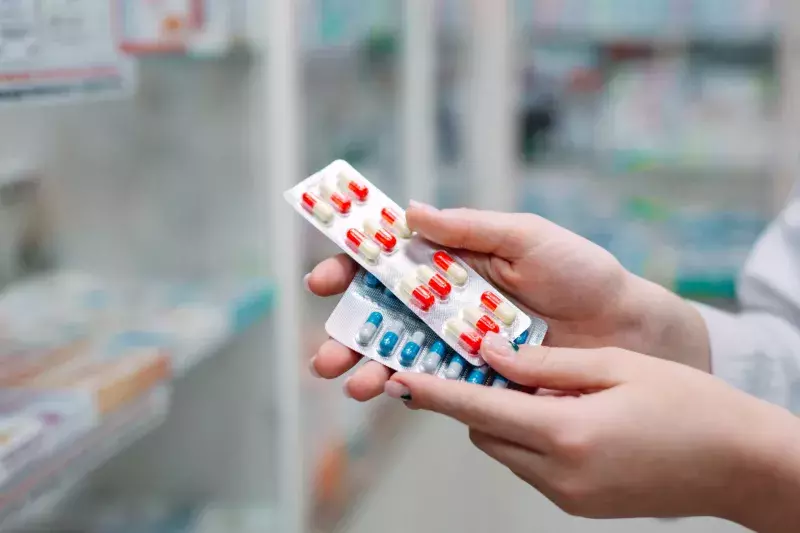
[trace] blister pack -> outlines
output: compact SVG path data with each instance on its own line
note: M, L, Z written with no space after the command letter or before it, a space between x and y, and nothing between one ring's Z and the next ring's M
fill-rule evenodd
M365 269L387 287L427 325L461 356L473 365L481 365L483 360L478 355L483 336L492 331L513 340L531 327L531 319L453 253L437 247L410 231L403 210L346 162L336 161L287 192L284 197L296 210L345 251Z
M326 331L335 340L364 356L399 372L427 373L451 380L465 380L471 383L504 388L509 386L508 380L490 370L487 365L474 366L454 351L400 301L373 274L360 270L326 323ZM547 331L547 325L534 317L532 326L515 340L519 343L541 344Z

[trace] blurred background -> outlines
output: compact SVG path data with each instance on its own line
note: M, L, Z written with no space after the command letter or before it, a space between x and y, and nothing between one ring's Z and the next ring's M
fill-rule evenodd
M302 275L335 249L283 204L282 192L336 158L346 159L401 204L412 198L437 204L539 213L611 250L630 269L689 297L733 308L737 273L755 239L780 208L799 170L795 142L800 136L800 3L784 0L0 0L0 529L7 531L139 532L396 532L416 531L735 532L737 528L711 520L594 522L570 518L471 448L461 427L379 400L364 406L343 397L340 385L313 380L307 363L325 336L323 324L337 300L315 300L302 290Z

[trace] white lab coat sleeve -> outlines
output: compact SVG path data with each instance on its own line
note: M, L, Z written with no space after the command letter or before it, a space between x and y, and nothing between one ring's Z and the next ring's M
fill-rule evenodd
M697 306L705 320L709 332L713 373L739 389L766 400L800 413L800 198L795 194L789 205L757 243L745 266L738 287L738 293L741 312L734 314L701 305Z

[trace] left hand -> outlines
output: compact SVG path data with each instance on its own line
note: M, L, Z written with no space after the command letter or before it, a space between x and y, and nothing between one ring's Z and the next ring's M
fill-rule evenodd
M769 493L772 505L781 499L775 492L764 488L779 448L785 451L800 439L800 423L792 414L737 391L716 378L682 365L615 349L579 350L523 346L518 354L504 338L493 335L485 339L482 355L495 370L519 385L568 392L564 395L535 395L441 380L435 377L411 373L394 375L385 388L388 396L405 399L411 408L435 411L456 419L469 426L473 443L572 515L601 518L713 516L765 526L764 530L780 531L736 514L755 507ZM787 519L770 509L768 519ZM786 512L795 512L796 501L784 507Z

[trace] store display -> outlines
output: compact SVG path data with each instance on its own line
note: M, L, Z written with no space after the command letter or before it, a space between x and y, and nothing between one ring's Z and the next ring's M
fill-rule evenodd
M93 0L10 0L0 3L0 103L49 100L68 100L80 97L128 94L135 84L135 69L133 64L120 53L112 28L111 2L97 2Z
M302 215L370 272L416 313L418 317L434 331L438 332L457 352L472 364L480 364L479 352L482 336L463 322L463 310L483 304L487 311L486 321L496 321L498 331L512 340L531 326L531 319L519 310L467 265L461 262L460 268L452 268L431 244L419 237L408 235L402 209L344 161L337 161L285 193L286 200ZM349 185L336 192L334 188L355 181L369 190L351 199L346 196L353 190ZM446 266L439 274L431 267ZM362 228L374 238L369 238L358 228ZM329 200L324 203L317 194Z

